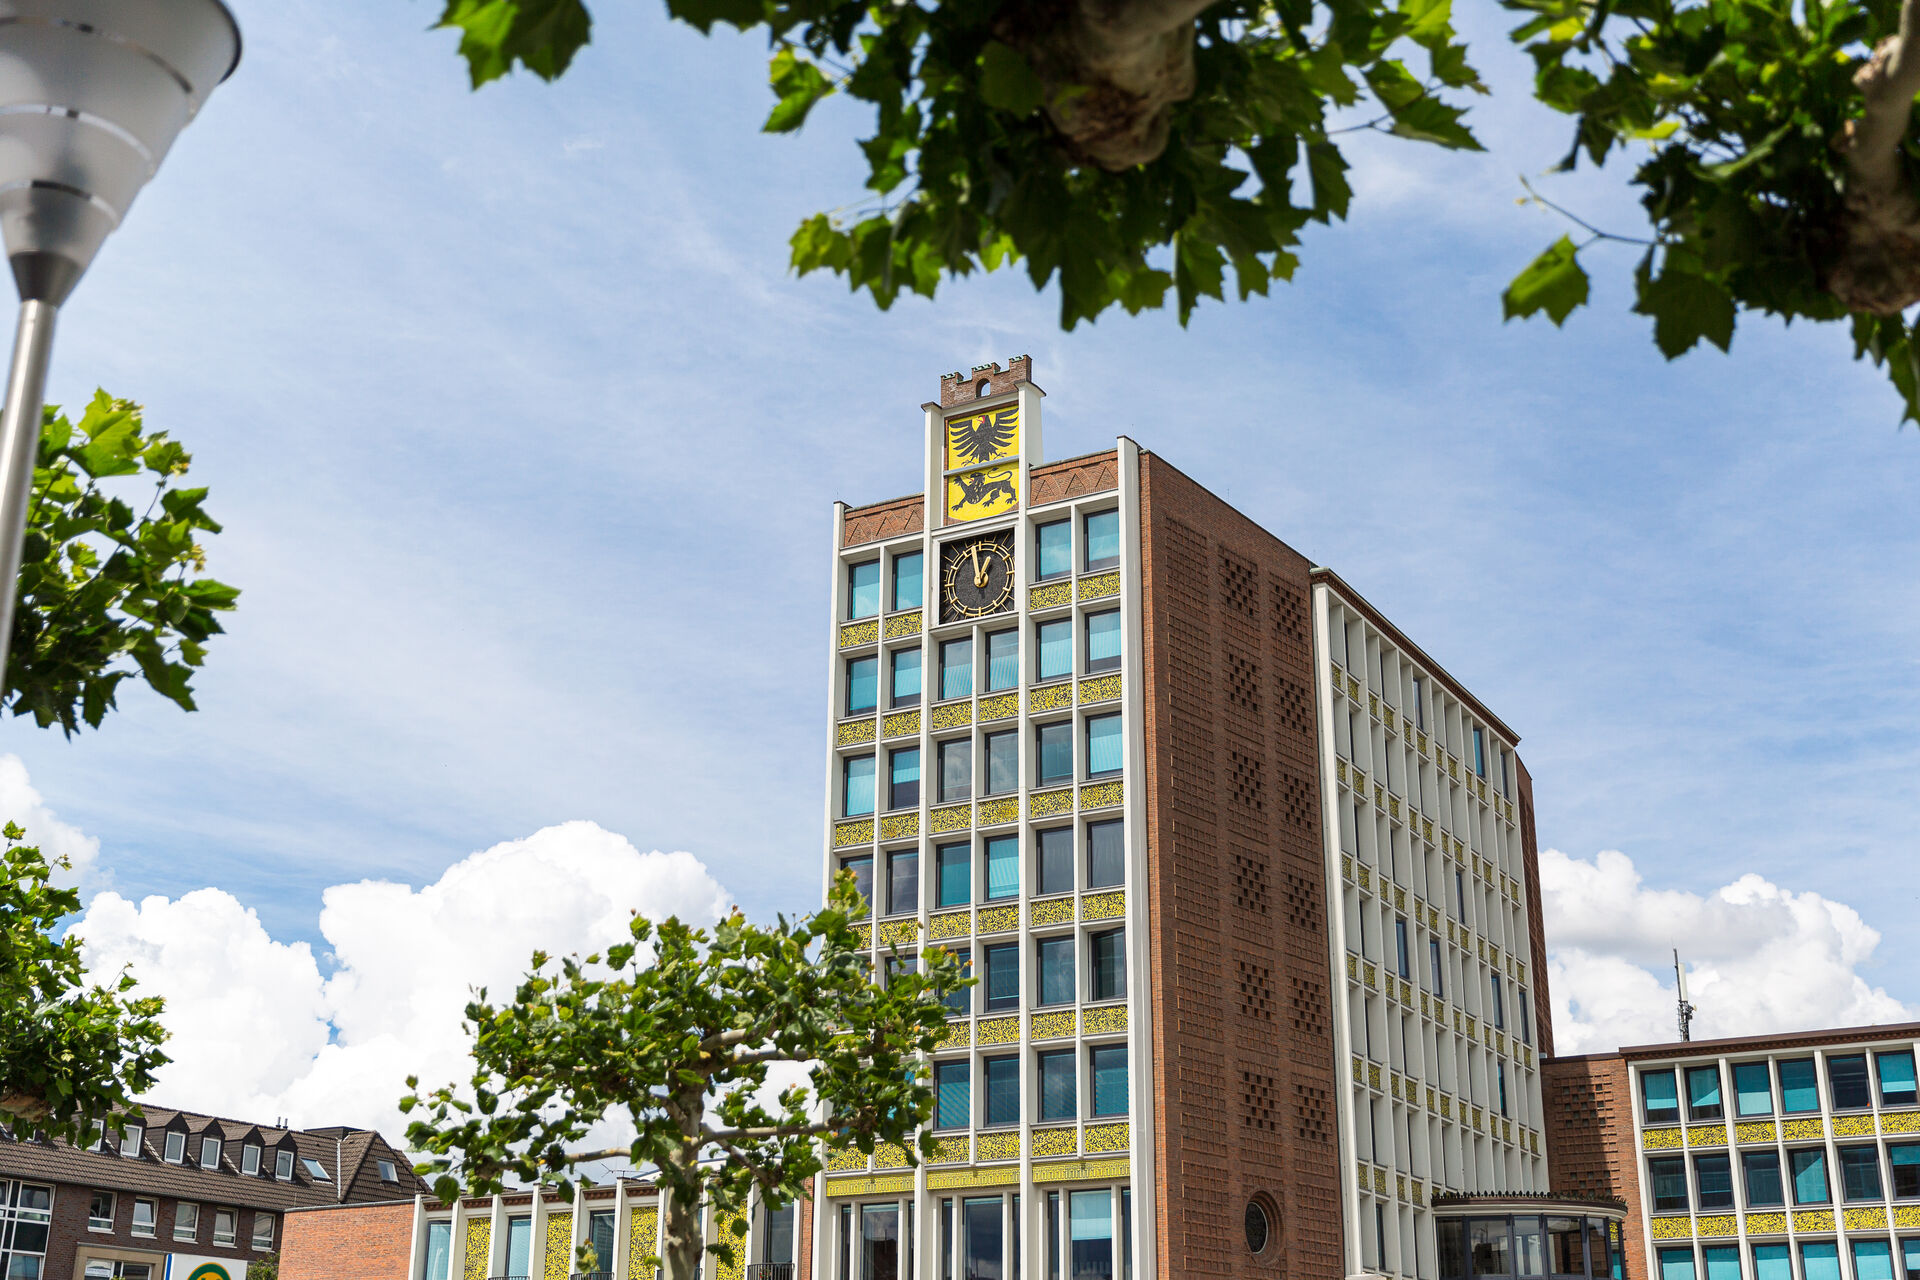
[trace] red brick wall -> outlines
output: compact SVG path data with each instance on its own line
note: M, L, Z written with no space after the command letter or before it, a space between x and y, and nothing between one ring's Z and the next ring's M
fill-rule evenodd
M1158 1263L1162 1275L1326 1280L1344 1273L1335 1112L1327 925L1312 674L1308 561L1166 463L1145 453L1141 460L1146 698L1148 902L1151 936ZM1277 1241L1256 1257L1246 1249L1244 1207L1257 1195L1278 1207Z
M358 1205L290 1212L284 1216L279 1273L281 1280L408 1280L414 1207L411 1201L378 1205Z
M921 531L924 521L924 502L921 494L909 496L846 511L843 521L843 547L849 547Z
M1637 1154L1633 1144L1631 1091L1626 1061L1617 1054L1550 1060L1542 1066L1549 1168L1555 1193L1579 1197L1609 1197L1624 1200L1628 1207L1624 1228L1626 1280L1645 1280L1645 1224L1641 1214Z

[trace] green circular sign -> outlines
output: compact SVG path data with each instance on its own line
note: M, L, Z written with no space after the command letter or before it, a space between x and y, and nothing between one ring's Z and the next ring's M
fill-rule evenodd
M232 1274L223 1264L208 1262L197 1267L188 1275L187 1280L232 1280Z

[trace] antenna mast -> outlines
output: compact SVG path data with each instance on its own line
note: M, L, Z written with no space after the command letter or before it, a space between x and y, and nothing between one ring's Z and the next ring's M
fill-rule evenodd
M1687 999L1687 987L1684 967L1681 963L1676 948L1673 953L1677 981L1678 1003L1678 1022L1679 1038L1683 1043L1691 1040L1691 1023L1696 1010L1694 1005Z

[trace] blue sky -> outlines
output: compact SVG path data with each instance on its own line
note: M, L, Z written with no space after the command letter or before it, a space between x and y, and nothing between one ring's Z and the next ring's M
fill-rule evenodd
M1309 233L1296 283L1247 304L1208 305L1185 331L1166 313L1057 330L1057 300L1013 274L971 279L882 313L831 278L790 275L784 241L801 217L859 197L861 111L829 101L799 137L764 137L763 45L667 24L656 5L602 3L596 43L557 86L518 77L474 95L426 0L236 0L247 52L103 253L63 317L49 396L74 403L102 384L188 443L226 533L212 543L213 570L247 593L200 679L195 716L130 686L104 729L66 742L17 720L0 731L54 811L99 839L108 882L131 897L219 886L253 909L275 939L314 942L322 889L370 877L425 884L468 853L567 819L590 819L646 848L691 850L754 912L806 907L818 893L829 504L891 497L918 487L921 404L943 371L1032 352L1054 457L1135 437L1358 587L1519 731L1536 784L1541 842L1581 859L1619 848L1658 886L1707 893L1747 872L1851 904L1886 937L1866 976L1905 1002L1920 999L1920 941L1903 928L1920 886L1911 830L1920 788L1918 433L1896 430L1897 400L1839 332L1747 321L1733 349L1663 362L1625 292L1632 251L1597 252L1595 303L1561 330L1500 320L1500 289L1563 226L1514 197L1563 152L1569 128L1524 97L1526 62L1503 45L1498 14L1466 14L1479 61L1502 92L1473 117L1491 151L1464 157L1358 134L1352 221ZM1599 222L1633 231L1637 213L1618 173L1548 179L1548 189Z

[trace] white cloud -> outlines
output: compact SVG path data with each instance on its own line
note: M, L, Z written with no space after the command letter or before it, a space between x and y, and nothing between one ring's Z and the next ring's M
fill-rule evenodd
M71 863L71 870L55 877L58 883L92 885L96 880L99 843L97 838L85 835L80 829L59 819L45 805L39 792L31 785L25 765L16 754L0 755L0 825L11 820L25 830L25 843L38 847L50 860L63 856Z
M1604 850L1589 862L1549 849L1541 854L1540 868L1557 1052L1578 1053L1676 1039L1676 994L1671 967L1676 946L1688 966L1689 996L1698 1009L1693 1034L1702 1038L1920 1019L1920 1012L1872 984L1858 971L1872 962L1881 937L1852 907L1811 892L1796 893L1750 873L1706 896L1649 887L1628 855Z
M711 922L728 906L727 894L690 853L646 852L591 822L573 821L468 856L424 888L371 880L326 889L318 924L336 968L326 978L307 944L274 942L252 912L223 890L201 889L174 900L150 896L137 906L115 893L101 893L75 927L96 970L130 964L144 989L166 996L173 1062L162 1071L154 1100L250 1118L285 1116L302 1125L351 1124L375 1127L397 1140L405 1129L396 1104L409 1073L429 1084L463 1081L468 1071L459 1019L473 987L490 987L496 998L510 993L533 951L592 952L626 937L630 912Z

